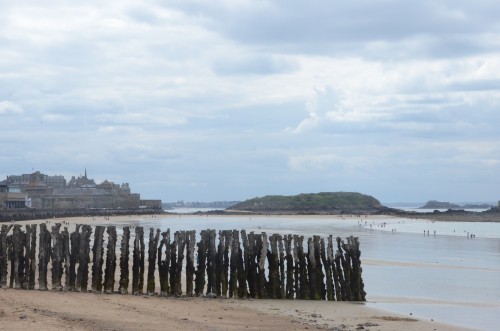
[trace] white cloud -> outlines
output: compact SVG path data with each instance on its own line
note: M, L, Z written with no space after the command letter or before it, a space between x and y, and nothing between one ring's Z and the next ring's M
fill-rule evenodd
M25 112L24 111L22 106L13 102L9 101L0 101L0 115L20 115Z

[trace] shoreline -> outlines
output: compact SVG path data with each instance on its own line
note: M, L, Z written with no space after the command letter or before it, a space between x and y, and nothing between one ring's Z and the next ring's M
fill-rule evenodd
M35 328L39 330L82 330L95 329L134 330L140 329L151 330L164 328L190 330L239 330L243 329L264 330L293 330L316 329L345 331L358 329L373 330L405 330L410 331L425 330L458 331L471 329L425 320L412 316L406 316L370 307L362 303L334 302L322 301L247 299L230 299L226 298L210 299L194 297L164 297L140 295L136 296L130 295L43 291L31 291L8 289L2 289L0 297L0 312L1 330Z
M283 318L288 318L292 319L292 325L283 326L283 329L297 329L298 324L302 330L307 324L309 328L323 327L322 324L311 324L310 320L321 320L318 318L312 318L311 314L319 314L313 310L309 313L300 313L304 308L297 308L298 303L292 302L299 302L301 306L307 306L311 304L318 304L322 305L313 309L324 309L325 306L340 314L333 317L326 317L323 319L331 320L324 323L328 324L330 329L335 327L339 330L351 330L355 329L360 325L368 329L398 330L403 329L413 330L407 328L415 325L414 322L406 319L416 319L419 321L429 323L425 325L419 324L414 330L433 330L437 327L440 330L468 330L467 328L430 321L426 318L408 315L403 315L396 313L392 310L388 309L373 307L373 304L382 303L381 297L376 299L370 299L365 303L345 303L336 301L329 303L337 306L329 306L328 301L275 300L247 299L221 299L218 301L227 302L232 301L231 308L238 304L242 310L252 309L260 312L255 316L249 319L258 318L259 314L266 313L266 316L272 313L277 313ZM17 224L33 224L48 223L52 225L56 223L64 223L71 227L77 224L108 225L115 225L120 222L124 227L128 223L136 226L139 222L163 219L182 220L183 216L193 218L193 214L163 214L161 215L127 215L99 217L76 217L56 219L47 219L23 221ZM252 217L259 218L292 218L297 220L313 217L318 220L339 219L343 219L349 221L359 221L360 215L353 215L349 217L346 215L320 215L316 216L306 215L252 215ZM406 263L369 259L364 259L363 264L367 266L372 265L378 266L383 265L393 266L402 264L414 267L422 267L422 264ZM347 318L340 311L344 308L339 308L344 303L358 308L353 311L346 312ZM393 303L404 305L415 301L410 297L403 297ZM361 218L368 220L387 219L388 217L384 215L368 215ZM183 297L177 299L170 297L174 302L196 300L207 300L200 298L194 299ZM154 296L152 297L127 295L126 297L135 302L136 298L144 297L145 299L162 298ZM441 265L430 265L426 264L425 267L436 268L444 268L447 266ZM367 327L365 323L378 324L384 328L377 327L373 328ZM387 324L380 324L380 321L384 316L388 316ZM238 218L248 218L248 215L243 216L227 215L223 216ZM202 215L202 220L206 217L221 217L221 215ZM32 296L37 296L38 291L26 291ZM258 328L265 329L271 329L271 326L262 325ZM61 304L65 306L65 298L61 295ZM294 319L297 314L302 314L302 319ZM336 323L340 320L345 321L344 323L331 324L333 320ZM103 296L107 298L120 296L118 293L112 296ZM213 329L231 329L226 326ZM184 310L190 310L193 308L187 305ZM204 325L203 329L210 328L209 325ZM222 310L229 309L226 306L222 306ZM343 324L347 327L343 329L339 327ZM252 302L249 307L246 306L247 302ZM89 305L94 305L95 303L89 301ZM29 298L26 300L35 300L35 298ZM260 307L265 307L261 313ZM323 316L330 316L328 312ZM373 319L371 318L378 315L378 318ZM389 216L392 218L399 218L395 216ZM0 316L3 315L0 308ZM396 322L400 322L396 328ZM127 328L116 328L125 330ZM353 320L352 317L359 317ZM443 306L448 305L443 302ZM371 312L369 317L367 312ZM187 328L183 324L182 328ZM358 316L364 316L364 319Z

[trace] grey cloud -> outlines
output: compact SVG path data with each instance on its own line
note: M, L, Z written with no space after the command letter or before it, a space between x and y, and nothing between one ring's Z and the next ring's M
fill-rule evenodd
M243 55L245 56L234 56L227 58L218 59L214 62L213 67L214 71L218 74L227 75L240 75L251 74L262 75L275 74L290 73L298 69L298 65L297 64L285 59L262 55L252 56Z
M370 50L366 49L367 43L384 42L391 44L420 38L423 36L430 37L419 44L417 49L409 49L404 52L396 45L391 46L384 54L388 57L395 55L411 57L421 53L425 56L436 57L465 55L483 52L488 46L475 40L475 36L492 33L500 30L496 22L500 11L499 5L491 1L470 2L464 1L448 1L444 2L426 1L411 2L373 1L338 2L319 0L305 2L299 1L281 1L263 2L251 7L232 5L227 7L221 4L206 3L180 2L168 3L198 20L201 24L243 43L262 45L277 51L338 55L351 54L365 51L367 55L374 57L385 56L377 53L370 54ZM461 37L457 39L458 34L467 37ZM498 50L498 45L492 49Z

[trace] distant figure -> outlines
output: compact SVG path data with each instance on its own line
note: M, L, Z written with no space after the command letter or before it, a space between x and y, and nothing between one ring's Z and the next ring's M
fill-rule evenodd
M436 230L434 230L434 236L436 236Z

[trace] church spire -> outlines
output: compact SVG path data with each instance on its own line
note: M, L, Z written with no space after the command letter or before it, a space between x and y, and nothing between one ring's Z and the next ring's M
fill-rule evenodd
M87 178L87 171L85 166L85 178Z

